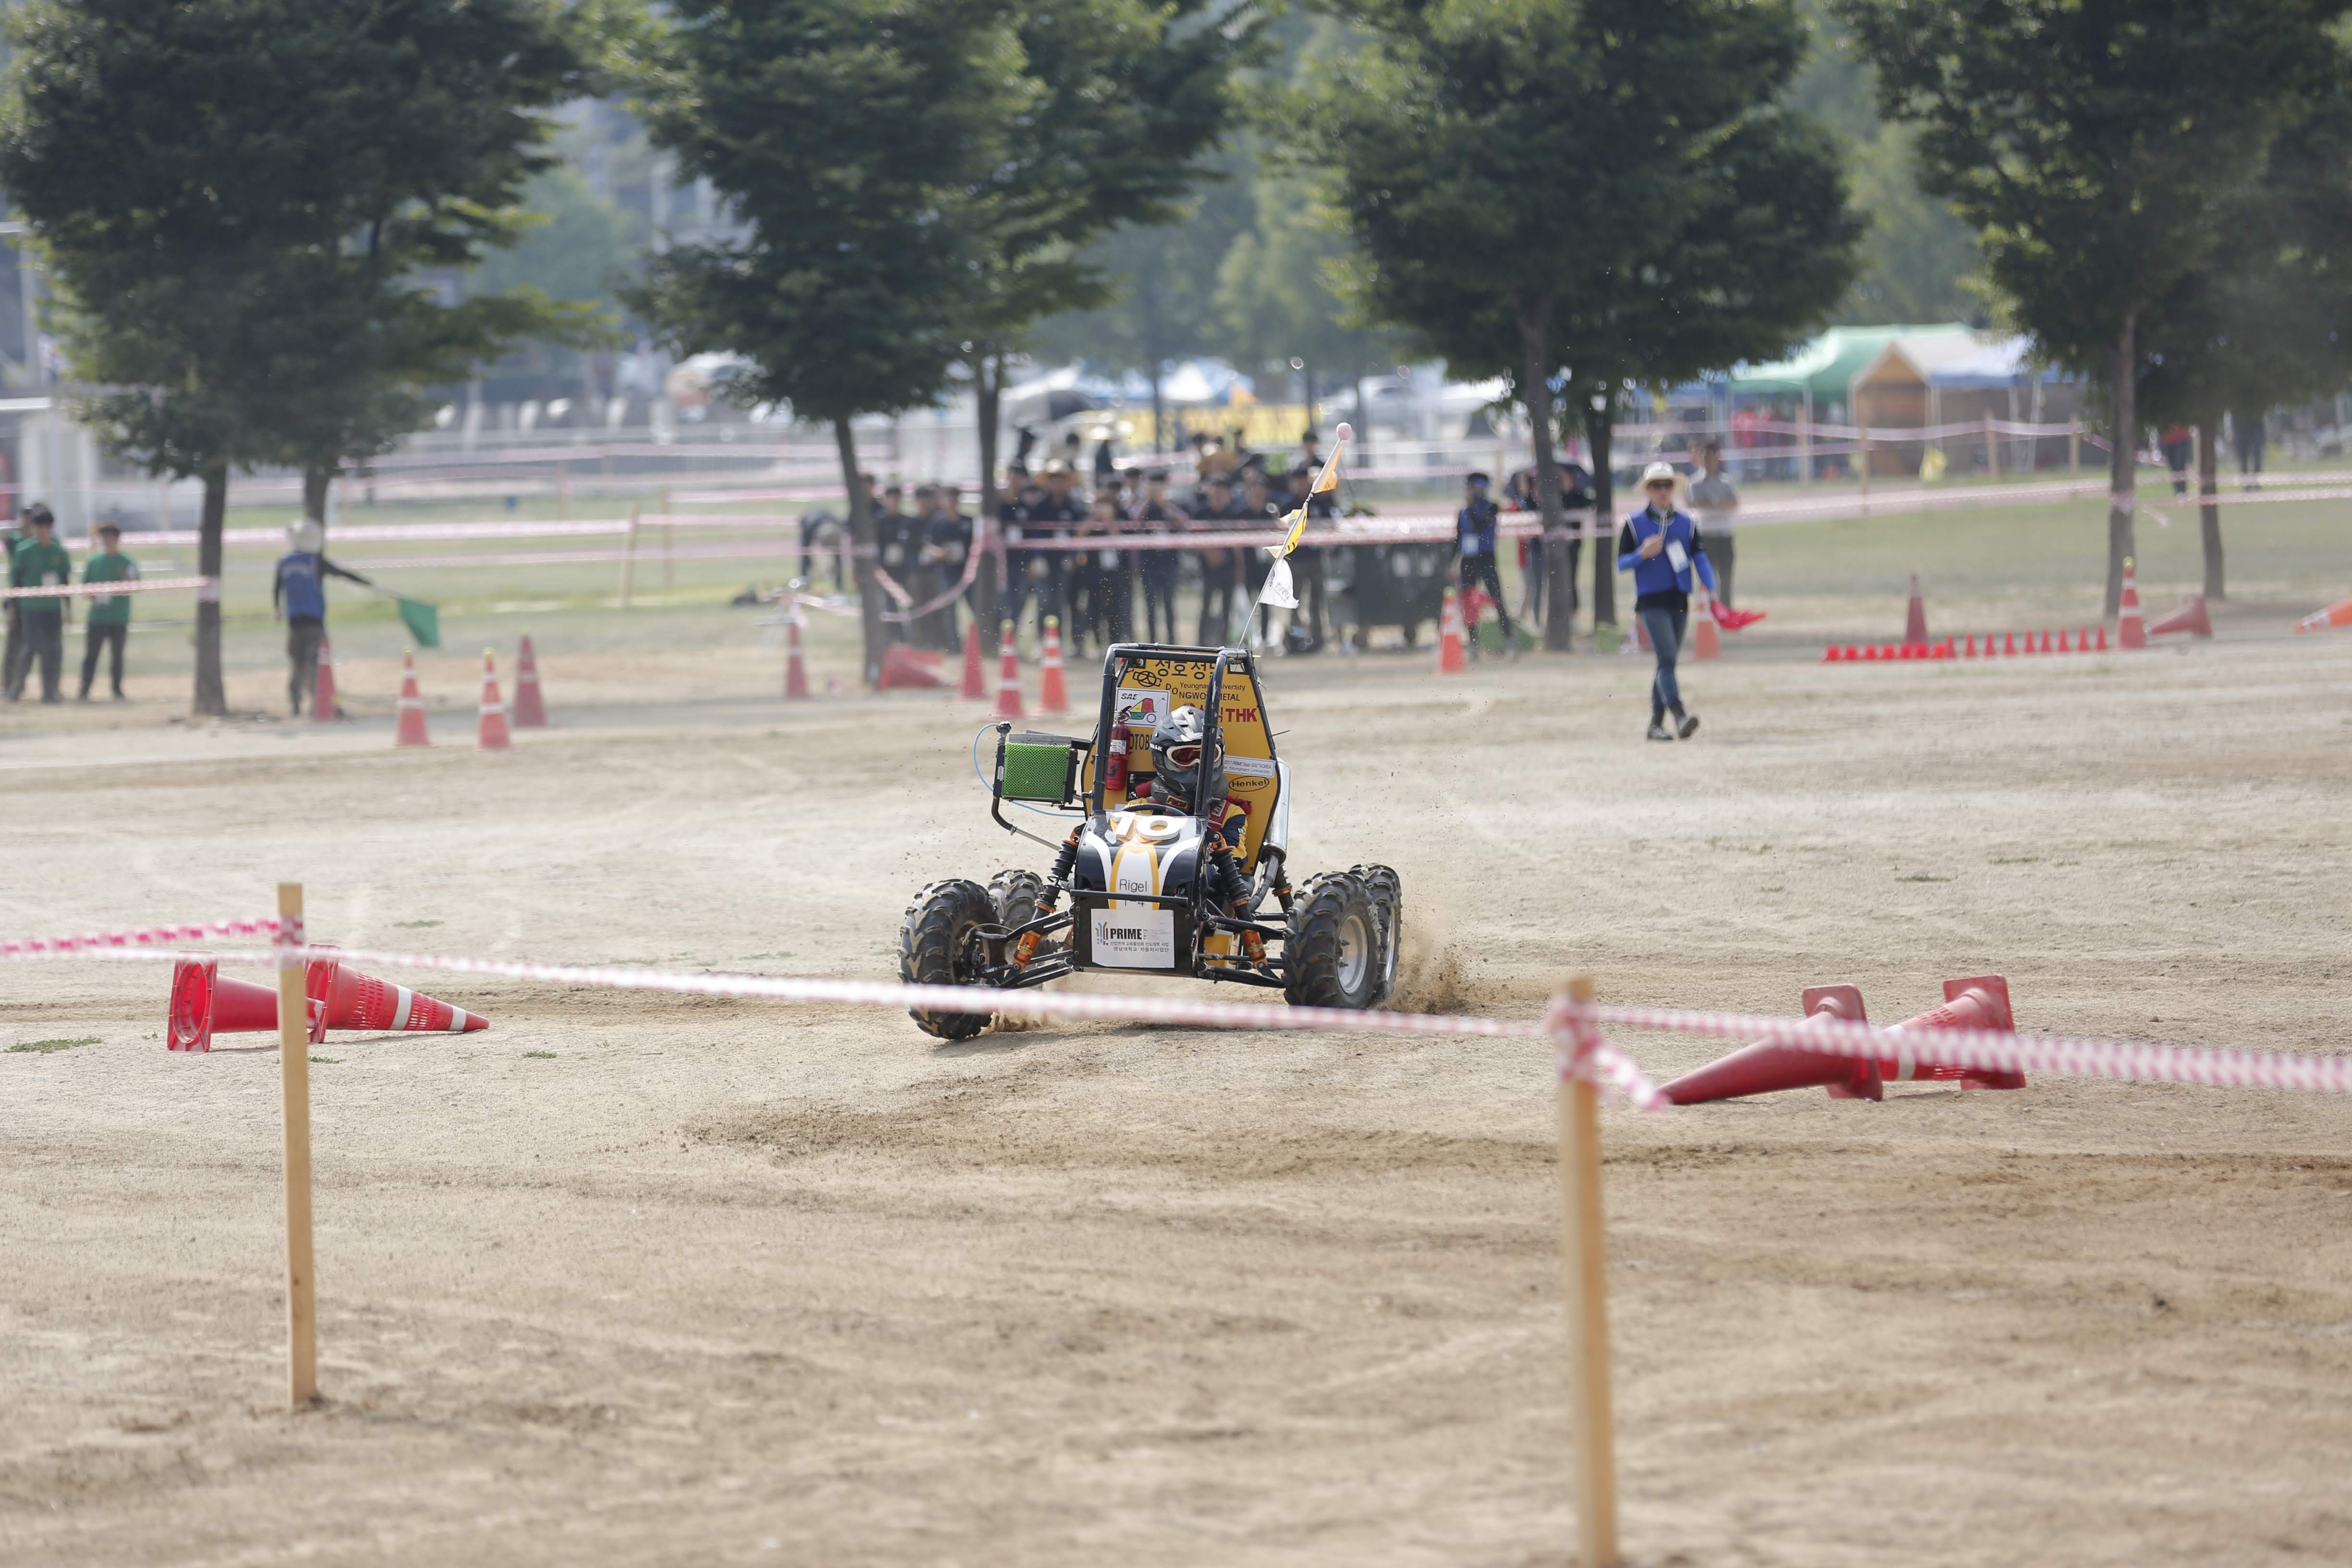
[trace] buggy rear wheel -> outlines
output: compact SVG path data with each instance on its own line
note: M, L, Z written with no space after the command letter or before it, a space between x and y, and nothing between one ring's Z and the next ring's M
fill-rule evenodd
M1331 872L1309 879L1293 901L1286 958L1286 997L1291 1004L1361 1010L1375 1005L1382 980L1381 924L1370 896L1353 875Z
M1392 992L1401 944L1402 919L1402 891L1400 876L1391 868L1377 865L1360 865L1350 868L1350 874L1363 886L1380 924L1379 980L1370 1005L1377 1006L1387 1001Z
M986 889L967 879L938 881L922 889L906 911L901 935L900 976L903 983L918 984L965 985L980 984L993 957L982 930L997 924L997 911ZM909 1016L927 1033L948 1041L970 1038L988 1027L992 1015L936 1011L911 1008Z

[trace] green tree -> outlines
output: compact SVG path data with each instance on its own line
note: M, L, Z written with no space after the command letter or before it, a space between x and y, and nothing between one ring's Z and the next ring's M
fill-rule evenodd
M1013 29L988 0L676 0L666 36L641 59L649 130L690 174L709 177L749 230L740 239L673 248L654 260L635 301L681 353L733 350L754 363L737 385L740 396L789 404L798 416L833 426L848 500L864 625L866 679L877 680L883 643L871 497L858 469L851 421L860 414L898 412L931 402L942 389L988 297L982 283L991 174L1003 162L1005 128L1038 107Z
M205 489L198 569L218 576L226 488L232 468L292 461L312 476L355 451L373 451L421 420L420 384L499 346L539 318L530 300L487 300L447 310L414 277L418 266L467 264L510 235L513 195L541 163L539 110L576 90L579 66L551 0L194 0L163 7L134 0L40 0L11 18L13 92L0 128L0 177L30 220L59 283L58 324L79 378L110 387L84 410L110 447L157 474L200 478ZM199 603L194 708L224 712L217 601Z
M1775 105L1801 59L1804 34L1787 0L1515 0L1499 6L1464 0L1370 0L1356 15L1370 46L1335 63L1301 100L1294 118L1302 166L1321 169L1362 250L1351 283L1368 316L1408 329L1464 376L1508 375L1528 416L1545 530L1560 528L1554 399L1565 396L1584 416L1605 485L1609 416L1628 384L1657 384L1782 350L1819 321L1851 280L1859 225L1848 209L1835 151L1820 125ZM1614 621L1614 556L1596 549L1592 599L1596 622ZM1551 551L1556 605L1570 603L1565 551ZM1557 614L1546 626L1549 647L1568 647L1568 616Z
M1340 376L1359 386L1367 369L1392 359L1392 344L1386 335L1356 324L1353 306L1343 295L1352 245L1337 216L1322 207L1311 184L1297 179L1267 174L1252 183L1255 223L1236 238L1219 267L1214 300L1228 351L1234 362L1262 374L1271 366L1277 380L1294 358L1304 362L1311 388L1318 374Z
M2258 413L2266 406L2316 398L2342 387L2352 372L2352 63L2338 56L2339 78L2293 118L2275 142L2263 177L2225 198L2220 243L2205 266L2185 276L2148 309L2138 335L2136 404L2147 424L2190 424L2198 430L2204 594L2214 599L2226 597L2225 563L2216 489L2215 447L2224 412Z
M2184 279L2210 266L2223 243L2231 197L2263 176L2278 130L2334 68L2330 25L2345 12L2345 0L1839 0L1838 9L1877 71L1881 112L1916 126L1926 188L1946 198L1978 231L1990 275L2014 319L2053 360L2095 377L2110 405L2112 453L2106 614L2117 610L2123 562L2132 554L2139 333L2148 311Z

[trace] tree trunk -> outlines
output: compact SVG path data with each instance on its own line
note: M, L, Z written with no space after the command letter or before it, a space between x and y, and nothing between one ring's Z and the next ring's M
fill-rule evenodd
M1594 479L1595 522L1601 536L1590 541L1592 557L1592 604L1595 626L1616 624L1614 605L1615 551L1609 534L1614 522L1612 443L1613 432L1613 396L1604 400L1603 407L1585 411L1587 439Z
M2134 555L2133 519L2136 498L2137 438L2135 312L2127 312L2116 342L2111 399L2112 451L2111 456L2108 569L2103 614L2108 620L2118 614L2124 563Z
M337 470L336 467L313 464L305 467L302 473L302 512L305 519L318 522L323 531L327 519L327 510L330 489Z
M1004 565L1003 552L998 530L999 502L997 461L1004 369L1003 354L975 356L974 366L981 483L971 548L985 552L974 576L971 608L982 630L982 645L997 626Z
M1165 430L1161 384L1161 362L1154 351L1148 366L1148 375L1150 393L1152 416L1153 450L1156 461L1159 455L1166 450L1164 437Z
M833 422L846 492L853 551L853 568L860 602L864 679L868 686L877 686L885 638L880 590L874 574L878 558L878 541L870 494L858 466L851 421L845 416Z
M193 710L196 716L226 716L223 675L219 589L215 586L200 591L196 606L195 668ZM223 541L228 472L226 461L214 463L202 470L203 494L198 559L198 574L218 581L223 570Z
M1554 595L1566 576L1566 552L1559 536L1562 524L1559 478L1554 434L1549 341L1553 300L1549 294L1519 304L1517 312L1523 354L1518 374L1521 399L1528 411L1540 524L1547 542L1547 569ZM1572 616L1560 612L1568 598L1553 596L1544 626L1544 647L1550 651L1568 652L1571 648Z
M2199 445L2199 487L2203 565L2203 593L2209 600L2220 601L2225 598L2224 558L2220 512L2216 500L2218 489L2218 464L2215 444L2221 420L2217 414L2200 421L2196 427Z

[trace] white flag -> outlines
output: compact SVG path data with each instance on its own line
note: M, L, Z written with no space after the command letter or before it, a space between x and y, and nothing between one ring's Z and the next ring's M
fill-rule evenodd
M1296 608L1298 603L1292 589L1291 572L1287 559L1280 559L1273 563L1259 596L1258 604L1285 608Z

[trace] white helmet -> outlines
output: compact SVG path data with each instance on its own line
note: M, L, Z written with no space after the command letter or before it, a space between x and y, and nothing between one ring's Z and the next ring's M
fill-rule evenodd
M323 547L324 537L322 525L315 520L305 519L289 527L288 533L290 548L296 552L310 553L320 552Z

